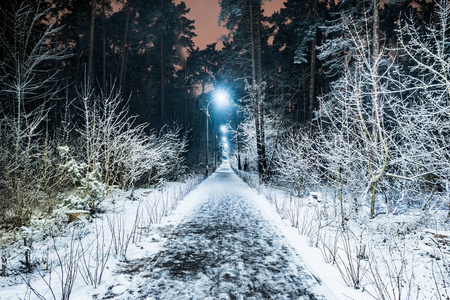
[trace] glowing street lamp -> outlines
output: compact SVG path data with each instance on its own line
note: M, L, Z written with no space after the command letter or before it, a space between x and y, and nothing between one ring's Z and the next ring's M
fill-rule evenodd
M208 103L205 110L206 114L206 164L205 169L206 175L209 175L209 168L208 164L209 160L208 158L209 138L209 116L210 118L209 110L209 106L212 102L216 102L218 105L223 106L227 105L229 102L229 94L225 91L221 89L219 89L213 93L213 97ZM222 126L221 129L222 131Z
M229 100L229 94L225 91L221 89L220 89L215 92L214 93L214 98L213 98L217 103L221 105L222 104L228 104Z
M227 125L221 125L220 129L222 133L227 133L228 129L227 130Z

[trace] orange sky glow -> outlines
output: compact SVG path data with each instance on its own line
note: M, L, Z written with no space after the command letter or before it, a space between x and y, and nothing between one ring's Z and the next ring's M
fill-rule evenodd
M195 33L198 35L193 39L196 47L203 49L208 45L217 41L219 50L222 46L218 39L223 35L225 35L229 32L223 27L219 27L217 21L219 14L220 8L218 0L183 0L191 11L186 15L190 19L195 20ZM271 2L265 1L263 8L266 15L270 15L274 12L279 10L283 5L284 0L272 0ZM181 2L181 0L176 0L177 4Z

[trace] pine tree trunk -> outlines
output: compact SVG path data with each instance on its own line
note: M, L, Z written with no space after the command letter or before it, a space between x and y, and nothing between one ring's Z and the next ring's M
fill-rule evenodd
M127 10L125 26L124 31L123 44L122 51L121 64L119 76L119 88L121 92L122 94L123 92L123 88L125 77L125 66L128 47L128 38L129 24L131 13L131 6L128 6Z
M102 34L102 48L103 52L102 57L102 66L103 64L102 73L102 86L103 92L106 92L106 37L105 20L106 16L105 15L105 5L103 1L102 4L102 29L103 27Z
M258 0L258 38L258 98L259 105L260 131L260 160L259 165L261 165L261 169L263 173L262 172L264 182L267 178L266 170L267 170L266 152L265 137L265 131L264 108L264 91L262 73L262 42L261 31L262 23L261 16L262 12L261 7L261 2L262 1Z
M164 125L166 112L166 87L165 60L165 51L164 42L165 44L164 32L161 33L160 55L160 60L161 58L160 64L161 68L160 69L161 92L160 107L160 125L161 129ZM164 22L165 15L165 11L164 0L161 0L161 7L163 22Z
M160 65L161 63L160 74L160 79L161 83L160 87L161 89L160 110L160 127L162 127L165 121L165 109L166 111L165 104L166 97L165 92L166 88L165 75L165 61L164 50L165 52L164 45L164 36L162 33L161 37L160 54L161 58Z
M93 59L94 43L94 39L95 19L95 13L97 1L96 0L92 0L91 15L90 32L89 51L88 71L88 79L91 80L93 75Z
M252 71L252 84L253 86L256 82L256 67L255 50L254 31L253 25L254 27L253 20L253 0L250 0L249 2L250 26L250 31L251 47L251 51Z
M184 133L186 134L188 130L187 131L188 123L188 110L189 88L190 84L189 79L187 75L188 71L187 73L186 61L184 61L184 65L183 66L185 73L184 75L185 79L185 84L186 84L184 92L185 96L184 102L185 101L183 116L184 122L183 121L184 127Z
M308 116L308 120L312 120L314 114L313 114L315 106L315 101L316 79L316 67L317 55L316 50L317 38L315 35L311 45L311 58L310 79L310 86L309 95Z
M255 37L254 32L254 27L253 4L253 0L249 0L250 24L250 33L251 47L252 69L252 77L251 92L251 96L253 100L253 104L255 125L256 143L257 151L257 159L258 173L261 182L263 180L264 172L262 145L261 127L260 120L260 100L259 85L256 77Z
M261 9L261 0L258 0L258 7L257 11L258 17L258 32L257 30L258 46L258 84L261 84L262 80L262 48L261 29L261 22L262 24L261 17L262 12ZM258 100L261 100L261 96L260 99Z
M313 40L311 44L311 57L310 80L309 100L308 113L308 120L312 120L312 119L314 115L314 111L316 104L315 105L316 94L315 96L316 90L316 77L317 53L316 49L317 43L317 29L314 29L314 36ZM318 6L318 0L314 0L313 14L314 16L317 12Z

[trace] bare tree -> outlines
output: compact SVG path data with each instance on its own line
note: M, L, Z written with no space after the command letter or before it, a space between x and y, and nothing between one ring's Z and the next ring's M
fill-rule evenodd
M187 142L186 136L181 134L181 128L176 126L163 128L160 133L148 132L147 124L135 124L135 117L129 115L127 103L122 97L120 91L116 90L113 83L109 91L103 91L97 96L87 79L79 94L82 104L80 110L84 120L84 124L79 130L82 142L82 153L87 164L86 175L97 169L107 187L115 184L122 188L134 188L136 182L145 176L150 183L165 177L169 177L175 174L178 168L178 173L182 173L184 164L183 154L186 150Z
M407 163L402 179L427 189L430 196L421 204L422 209L427 209L435 203L432 199L435 194L440 194L449 200L450 150L450 138L448 132L450 132L450 55L448 51L450 26L450 9L448 1L437 1L436 9L437 22L422 30L409 20L399 30L399 38L401 49L413 63L412 70L399 81L400 89L404 96L405 105L396 105L393 110L398 118L399 129L406 145L401 149L401 153Z
M353 22L348 22L347 26L353 47L356 51L352 62L347 62L344 76L333 85L333 89L327 102L323 102L320 113L324 122L329 124L328 129L324 137L330 153L324 152L324 156L334 170L340 191L346 182L359 182L358 186L351 189L356 203L363 201L366 196L370 196L370 217L374 219L378 185L385 175L390 162L390 151L393 141L391 133L387 128L387 109L392 101L394 100L390 78L395 66L381 49L371 51L373 46L367 32L357 27ZM345 171L350 178L341 178ZM346 162L343 166L337 161ZM336 154L344 156L336 158ZM336 151L331 149L342 149Z
M298 133L289 135L286 143L282 146L278 148L279 154L277 161L278 162L277 169L278 173L282 175L284 181L285 181L297 191L297 196L302 198L303 191L308 189L316 183L318 182L317 162L317 158L314 153L314 149L316 142L317 136L312 136L313 134L309 131L304 129Z
M54 43L54 36L60 28L54 27L55 22L50 22L46 19L51 9L42 9L45 5L45 1L29 2L12 2L13 9L2 14L8 21L9 26L0 37L0 42L6 53L5 59L1 63L1 70L0 83L6 100L1 107L2 119L1 124L2 140L2 169L1 180L7 203L14 211L16 218L15 225L21 225L31 217L31 208L38 199L39 190L45 180L38 173L43 144L39 140L42 122L47 118L49 107L46 102L57 98L58 89L57 70L49 68L49 64L62 59L66 56L65 51L61 51Z

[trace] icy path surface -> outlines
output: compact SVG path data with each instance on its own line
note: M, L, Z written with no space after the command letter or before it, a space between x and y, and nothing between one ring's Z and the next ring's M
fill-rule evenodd
M120 295L110 295L104 298L163 299L329 299L316 293L321 290L317 281L302 264L300 259L278 234L276 229L265 219L252 203L251 194L256 192L236 176L225 163L209 178L200 185L202 201L173 231L159 253L145 264L139 267L139 274L133 274L140 279L135 279L132 288ZM127 270L132 270L134 266L129 266Z

